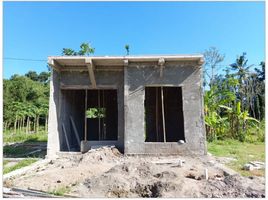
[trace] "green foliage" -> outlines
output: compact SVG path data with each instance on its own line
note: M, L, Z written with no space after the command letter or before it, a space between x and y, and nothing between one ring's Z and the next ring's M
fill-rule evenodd
M256 123L260 123L259 121L254 118L250 117L248 111L241 111L241 104L239 100L236 104L236 106L231 108L223 105L221 105L218 107L225 109L228 117L228 121L231 122L229 128L229 132L231 133L231 137L234 138L238 139L243 142L245 139L246 138L248 121L250 121Z
M221 140L231 138L243 141L264 141L264 125L260 125L260 121L264 119L264 92L265 94L264 88L265 84L264 69L265 63L261 62L262 70L258 69L254 71L250 71L251 66L247 65L246 53L244 53L236 59L235 63L230 65L233 72L232 74L226 66L226 74L216 75L212 73L213 77L208 84L210 87L204 93L204 108L207 139L208 141ZM205 68L208 64L215 69L216 64L223 60L218 51L214 49L209 49L205 54L206 63Z
M95 49L94 47L93 49L89 43L85 43L85 42L81 44L80 47L80 52L79 50L78 55L85 55L94 54L95 50Z
M24 75L34 81L38 81L38 74L34 71L30 71Z
M67 193L71 191L71 188L68 186L60 186L57 188L49 191L48 193L51 194L59 196L63 196Z
M4 103L3 107L4 113L4 132L13 127L13 133L19 132L23 130L28 133L31 132L38 132L40 125L44 125L47 129L47 126L49 89L48 79L49 81L50 72L42 72L39 74L33 71L30 71L24 75L26 76L13 75L10 79L4 79L3 89L4 89L3 97Z
M32 159L25 159L21 161L20 161L16 164L15 165L10 167L5 167L4 165L3 174L6 174L10 172L21 168L24 167L28 166L37 161L39 159L34 159L30 158Z
M94 54L95 50L95 48L91 47L92 46L88 43L83 42L80 46L80 50L78 52L70 48L63 48L62 53L62 55L69 56L81 56L85 55Z
M105 118L106 114L106 109L104 108L89 108L86 112L87 119L88 118Z
M47 142L47 136L48 138L47 132L44 127L40 127L40 130L36 133L32 133L30 134L26 133L25 128L21 131L14 133L13 130L6 130L3 135L3 139L4 143L24 142Z
M127 54L128 56L129 54L130 46L127 44L126 43L125 47Z

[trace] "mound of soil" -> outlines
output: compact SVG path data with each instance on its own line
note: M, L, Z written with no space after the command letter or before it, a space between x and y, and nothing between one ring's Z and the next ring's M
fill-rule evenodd
M213 157L209 156L200 157L174 156L123 156L116 148L108 147L104 147L91 150L84 154L66 155L52 161L47 164L20 176L8 180L13 187L25 189L34 189L49 192L64 187L70 188L69 195L84 197L150 197L223 197L227 198L238 197L265 197L265 181L264 177L243 177L237 174L233 175L226 175L223 169L216 167L217 160ZM206 181L204 174L205 168L209 177ZM182 166L178 164L182 159L184 162Z

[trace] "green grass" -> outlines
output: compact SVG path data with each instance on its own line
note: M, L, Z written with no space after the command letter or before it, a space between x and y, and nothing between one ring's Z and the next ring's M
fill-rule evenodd
M59 196L63 196L67 193L70 192L71 188L67 186L61 186L53 190L48 192L50 194L51 194Z
M3 135L3 139L4 143L24 142L47 142L47 132L43 131L45 130L41 130L37 133L29 133L21 132L15 133L11 130L6 130Z
M22 146L16 146L18 147L12 146L4 146L3 149L3 153L4 155L8 155L14 157L14 156L17 157L17 156L25 154L31 151L31 149L26 148Z
M264 162L265 160L265 144L260 142L250 143L244 143L234 140L227 140L223 141L216 141L208 143L208 151L212 154L216 156L223 157L230 157L238 159L235 161L231 161L230 163L226 164L228 166L239 173L244 176L250 176L254 175L259 176L264 176L265 170L260 170L246 171L242 169L244 165L250 161L259 161Z
M28 166L37 161L37 159L25 159L21 161L20 161L16 164L13 166L9 167L5 167L5 163L4 165L3 174L6 174L15 170L19 169L23 167Z

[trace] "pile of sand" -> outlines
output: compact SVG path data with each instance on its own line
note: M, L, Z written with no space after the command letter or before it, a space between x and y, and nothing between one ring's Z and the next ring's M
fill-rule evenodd
M223 169L216 167L217 161L215 158L207 156L202 157L172 156L124 156L115 147L101 147L103 148L93 149L83 154L62 156L35 170L30 171L22 176L9 180L13 187L49 191L68 186L70 195L82 197L227 197L265 197L265 181L264 177L243 177L239 175L226 175ZM204 168L208 171L209 178L206 180L204 174ZM184 161L182 166L178 165L180 159Z

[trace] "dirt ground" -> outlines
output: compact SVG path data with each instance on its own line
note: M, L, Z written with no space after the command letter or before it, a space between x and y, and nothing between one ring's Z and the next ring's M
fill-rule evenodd
M264 177L243 177L237 174L231 174L219 166L219 160L212 156L191 157L179 156L123 156L116 148L104 147L99 149L93 150L81 155L63 156L21 176L4 181L4 186L39 190L49 192L62 188L68 188L68 194L73 196L86 197L226 197L265 197L265 181ZM207 168L208 178L206 181L205 172Z

